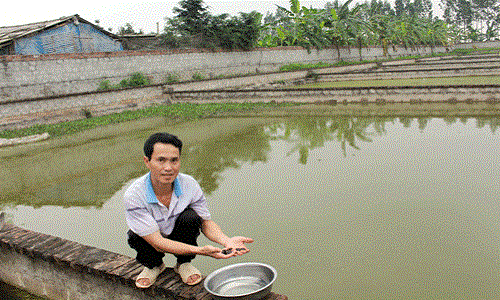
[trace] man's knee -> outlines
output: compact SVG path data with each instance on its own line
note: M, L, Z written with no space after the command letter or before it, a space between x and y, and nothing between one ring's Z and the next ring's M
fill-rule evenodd
M176 222L176 226L180 226L184 228L201 228L202 220L202 219L193 209L189 208L188 208L182 212L179 216Z

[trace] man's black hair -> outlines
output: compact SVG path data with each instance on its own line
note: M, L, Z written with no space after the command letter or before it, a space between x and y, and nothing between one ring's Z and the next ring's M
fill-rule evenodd
M159 133L152 134L146 141L144 145L144 154L150 161L154 148L155 143L170 144L174 146L179 149L179 154L181 154L182 148L182 141L176 136L168 133L162 132L157 132Z

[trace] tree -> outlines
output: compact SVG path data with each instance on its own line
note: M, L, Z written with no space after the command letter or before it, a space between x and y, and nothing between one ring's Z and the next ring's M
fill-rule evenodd
M389 2L380 0L371 0L370 2L366 2L365 4L365 8L367 11L368 15L372 16L379 15L388 15L392 16L395 15L395 11L392 8Z
M328 41L323 32L324 23L321 19L320 10L311 8L301 7L299 0L290 0L290 9L278 6L278 10L282 13L283 17L277 23L281 23L277 28L277 33L282 43L285 42L290 46L296 45L305 47L309 50L312 46L318 49L328 46Z
M461 28L462 40L470 40L472 36L469 34L474 31L472 27L472 23L474 18L473 10L472 9L471 0L442 0L444 11L443 17L447 23L452 24L457 24Z
M480 28L479 30L483 35L485 40L491 40L497 36L500 28L500 0L472 0L472 8L475 13L477 22Z
M118 35L138 34L143 34L143 33L142 29L137 32L133 29L133 27L130 23L126 23L125 26L121 26L118 31Z
M403 0L395 0L395 13L397 17L401 17L406 14L405 13L406 11L405 6L403 2Z
M227 14L223 14L218 16L210 16L204 30L204 37L203 46L207 48L221 48L230 50L234 50L238 49L243 50L249 50L256 46L259 35L260 26L262 15L256 12L249 13L240 13L240 16L236 17L231 17Z
M175 17L167 19L167 25L165 28L165 33L161 35L162 44L168 47L176 48L181 47L190 47L216 49L241 50L249 50L256 46L259 35L260 26L262 15L256 12L246 13L241 13L236 17L231 17L227 14L222 14L217 16L211 15L202 0L183 0L179 2L180 7L174 7Z
M363 20L361 10L363 6L357 5L351 10L349 7L353 0L349 0L343 4L341 4L337 1L331 3L330 1L325 7L325 28L327 28L326 32L332 44L336 47L339 61L340 59L340 47L345 46L349 47L355 44L359 47L360 59L362 61L361 52L362 45L366 42L369 32L369 24Z
M181 0L179 3L180 7L174 7L173 11L176 16L173 18L177 21L176 25L179 31L188 33L192 35L198 34L200 29L206 24L209 15L208 8L204 5L203 0Z

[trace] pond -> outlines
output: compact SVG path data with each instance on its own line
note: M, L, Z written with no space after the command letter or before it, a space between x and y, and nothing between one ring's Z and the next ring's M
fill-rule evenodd
M185 141L181 171L193 175L204 189L214 219L228 235L244 235L255 239L247 255L224 261L199 256L194 262L205 275L227 264L250 261L267 263L277 268L278 278L273 290L292 299L496 299L500 297L500 186L497 173L500 167L498 117L443 118L304 116L283 118L236 118L210 119L167 126L164 120L142 121L25 146L0 149L0 206L11 221L19 226L131 256L133 252L126 244L126 226L121 196L129 182L146 172L141 151L145 138L155 131L170 131ZM203 237L199 244L211 243ZM170 258L165 261L173 265L174 260Z

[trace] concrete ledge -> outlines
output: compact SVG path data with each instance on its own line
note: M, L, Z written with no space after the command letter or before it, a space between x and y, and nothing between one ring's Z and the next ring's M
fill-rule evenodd
M6 283L23 289L33 294L56 300L103 300L110 299L131 300L186 299L207 300L212 298L204 289L202 283L195 286L188 286L182 282L181 278L170 268L162 273L153 287L146 289L136 289L134 282L143 267L135 259L115 253L77 243L57 237L30 231L4 222L3 212L0 216L0 280ZM286 300L287 297L272 293L265 300Z
M50 137L48 133L42 133L44 134L40 134L23 137L17 138L8 139L4 139L0 138L0 147L16 145L21 144L29 143L33 142L40 141L47 139Z
M393 87L369 87L337 88L293 88L271 89L240 90L226 91L219 90L203 91L176 91L169 94L171 103L180 102L191 102L195 103L212 102L228 102L261 101L265 102L272 101L304 102L333 101L340 103L410 103L414 102L423 103L432 103L441 102L445 103L468 102L488 102L495 103L499 102L500 96L500 85L478 86L467 86L425 86L415 87L411 86Z

